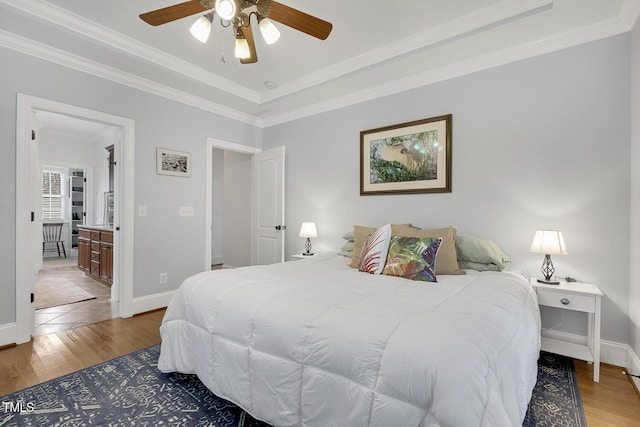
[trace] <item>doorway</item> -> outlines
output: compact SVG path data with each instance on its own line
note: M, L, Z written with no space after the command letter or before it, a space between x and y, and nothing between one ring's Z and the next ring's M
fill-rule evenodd
M116 296L119 314L123 317L130 317L133 313L133 190L134 137L135 133L133 120L28 95L18 94L17 98L16 145L16 193L24 196L16 198L16 286L15 290L16 302L15 344L29 341L33 332L35 312L34 295L39 255L42 239L37 213L41 212L41 199L35 195L40 175L38 156L39 147L34 126L33 115L38 111L50 112L116 127L120 130L120 139L115 146L115 160L118 166L114 174L114 182L117 196L114 200L114 240L113 245L117 255L114 259L114 281L111 294Z
M247 225L251 224L251 179L252 155L229 150L213 148L213 186L212 199L213 209L211 241L212 253L211 260L212 268L229 268L247 266L251 264L251 228Z
M245 264L243 256L225 259L225 249L224 236L232 237L230 228L224 233L224 216L234 215L232 210L225 208L224 201L225 186L224 182L225 176L225 157L234 158L233 162L240 165L240 170L246 170L242 165L246 159L250 160L253 155L261 151L257 148L207 137L206 161L205 210L205 227L207 231L205 243L205 270L210 270L214 266L240 264ZM241 191L251 193L251 181L247 184L243 183ZM236 199L236 209L242 209L237 206L243 204L242 197ZM249 229L251 224L250 220L242 226L245 231ZM251 242L249 240L245 249L249 251ZM250 181L251 171L249 167L248 175ZM251 210L250 204L244 208Z
M284 261L284 246L285 238L284 212L285 152L284 147L277 147L264 151L258 148L207 137L206 164L205 201L205 270L211 270L212 261L217 262L212 257L213 218L214 214L213 193L214 181L213 150L217 149L242 155L248 155L251 159L251 168L250 173L244 172L244 178L250 177L250 185L243 190L250 193L250 220L239 225L245 229L249 229L250 241L247 246L235 245L250 255L250 265L261 264L267 264ZM223 212L216 212L217 217Z
M63 331L113 318L118 316L118 294L111 295L110 286L97 281L79 269L78 252L82 229L86 226L108 226L107 213L106 196L113 197L114 193L110 157L114 147L122 139L120 127L46 111L36 110L34 114L39 161L42 172L42 214L35 217L42 219L43 225L57 229L55 224L61 224L59 243L43 244L35 287L35 305L34 336ZM62 253L57 250L61 245Z

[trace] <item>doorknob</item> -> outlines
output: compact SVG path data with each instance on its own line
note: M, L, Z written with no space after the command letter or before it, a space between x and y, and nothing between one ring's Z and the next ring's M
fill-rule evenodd
M278 225L276 226L275 227L275 228L277 231L286 230L286 226L284 225Z

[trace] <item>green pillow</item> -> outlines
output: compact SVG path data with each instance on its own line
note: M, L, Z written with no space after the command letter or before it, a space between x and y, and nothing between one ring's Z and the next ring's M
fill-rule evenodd
M462 263L461 268L469 268L481 271L503 271L510 265L511 259L495 242L488 240L470 236L461 235L457 235L455 243L458 261Z

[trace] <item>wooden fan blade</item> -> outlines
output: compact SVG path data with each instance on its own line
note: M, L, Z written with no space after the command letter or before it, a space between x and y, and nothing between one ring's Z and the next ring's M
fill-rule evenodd
M272 1L272 7L270 12L268 18L310 35L319 39L324 40L328 37L332 29L332 24L328 22L274 1Z
M203 12L207 10L202 5L199 0L193 0L178 4L177 4L139 15L142 20L151 25L156 26L163 24L195 14Z
M249 46L250 52L250 57L245 59L240 59L240 64L246 64L255 63L258 61L256 49L254 39L253 32L250 24L249 26L245 27L241 27L241 29Z

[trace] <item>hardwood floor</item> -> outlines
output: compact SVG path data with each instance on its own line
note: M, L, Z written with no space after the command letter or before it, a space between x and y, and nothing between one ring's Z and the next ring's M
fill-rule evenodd
M72 330L34 337L30 342L0 350L0 395L4 395L102 362L152 345L160 342L159 327L165 310L159 310L125 319L117 318L76 328Z
M593 383L593 366L583 361L574 360L579 388L588 425L592 427L629 427L640 426L640 395L636 391L630 380L626 375L622 374L623 368L606 364L601 364L600 383Z
M165 310L158 310L126 319L118 318L81 327L68 331L34 337L31 342L6 348L0 350L0 396L70 373L160 342L159 327ZM627 427L640 426L640 396L636 392L628 378L621 373L623 368L602 364L600 383L593 383L592 378L592 366L580 361L575 361L578 383L588 425L592 427Z

